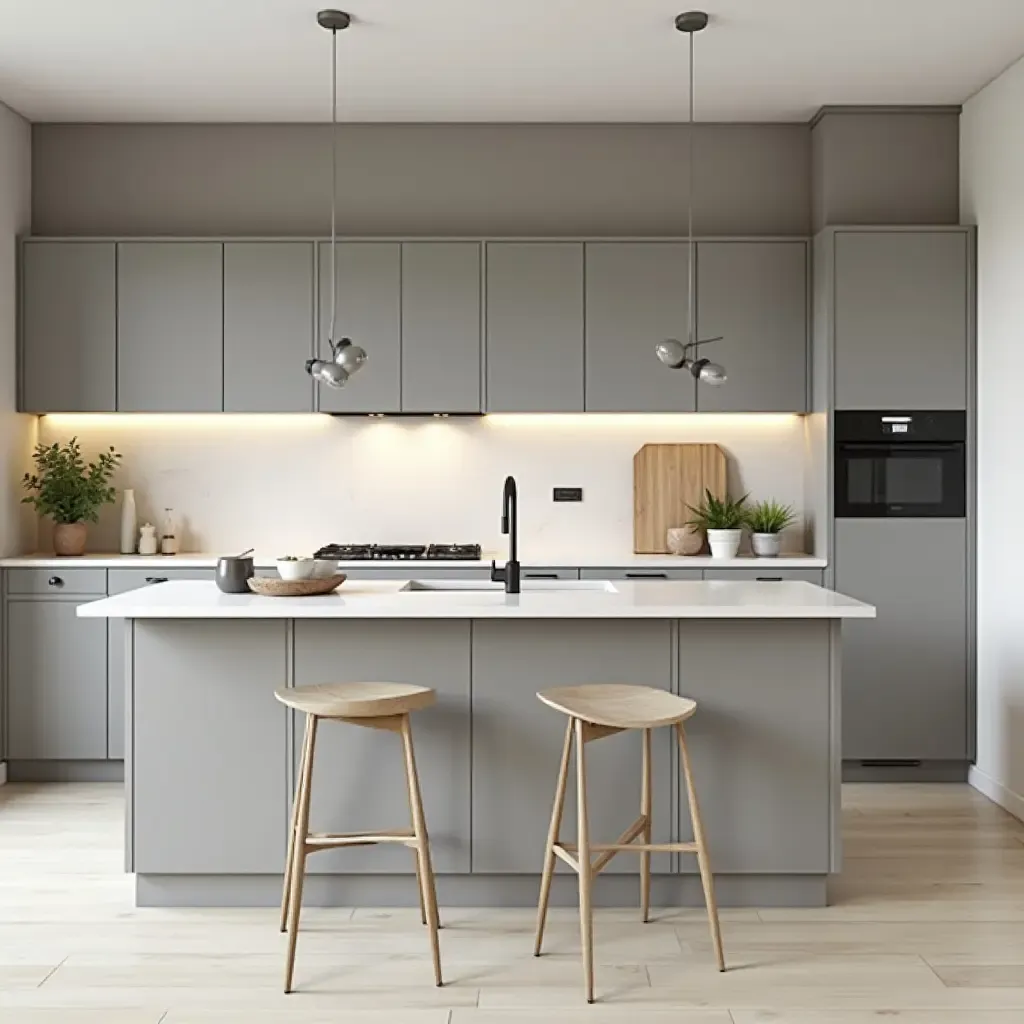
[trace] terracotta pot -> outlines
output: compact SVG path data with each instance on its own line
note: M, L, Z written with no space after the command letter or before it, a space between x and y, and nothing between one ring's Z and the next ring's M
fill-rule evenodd
M55 554L59 556L81 556L85 551L88 528L86 522L67 524L55 524L53 536L53 543Z

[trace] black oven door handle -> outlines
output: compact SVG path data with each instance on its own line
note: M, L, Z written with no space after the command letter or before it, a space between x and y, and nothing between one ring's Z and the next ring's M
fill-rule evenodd
M839 445L840 456L845 453L862 455L873 454L888 457L897 456L902 453L954 453L963 449L964 445L959 442L934 443L922 442L897 442L890 444L852 442L844 442Z

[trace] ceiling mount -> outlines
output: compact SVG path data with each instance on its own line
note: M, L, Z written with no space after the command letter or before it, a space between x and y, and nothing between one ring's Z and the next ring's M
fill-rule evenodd
M338 31L346 29L351 25L351 16L343 11L332 9L326 9L318 12L317 17L317 22L322 28L332 31Z
M691 34L698 32L706 28L709 21L709 17L707 13L700 11L690 11L678 15L675 20L675 26L679 31Z

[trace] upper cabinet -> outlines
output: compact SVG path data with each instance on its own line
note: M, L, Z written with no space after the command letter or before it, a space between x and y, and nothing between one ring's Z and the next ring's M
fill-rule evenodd
M495 242L486 244L486 407L488 412L581 412L584 408L584 245L576 242Z
M337 339L348 337L367 352L367 361L348 385L340 390L318 385L319 411L336 413L396 413L401 411L402 374L401 369L401 244L397 242L342 242L337 245L336 263L337 313ZM319 319L318 350L321 358L330 358L329 338L331 331L331 278L332 256L330 242L319 245Z
M697 317L699 338L722 338L702 348L702 355L724 365L729 379L723 386L697 385L697 409L701 412L804 412L807 408L808 305L807 296L807 244L803 241L769 241L705 241L697 244Z
M966 409L970 320L970 230L953 227L948 230L836 230L834 237L834 284L835 408L842 410L873 409Z
M117 349L118 353L118 412L217 412L223 408L223 243L217 242L158 241L118 243Z
M481 408L481 244L476 242L408 242L401 245L401 410L406 413L479 413ZM352 387L359 386L364 368Z
M26 242L22 249L21 410L31 412L114 412L116 396L116 267L114 242Z
M254 242L226 242L224 246L224 322L223 326L224 410L228 412L313 412L313 381L304 368L314 351L315 320L314 305L314 246L312 242Z
M585 407L588 412L694 412L696 407L695 381L690 375L666 368L655 355L656 344L668 338L686 339L688 316L687 288L688 262L687 245L675 242L603 242L586 244L586 294Z

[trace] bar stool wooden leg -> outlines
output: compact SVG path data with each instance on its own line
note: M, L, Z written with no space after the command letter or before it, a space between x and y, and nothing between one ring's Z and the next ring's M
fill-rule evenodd
M553 849L559 840L569 770L573 736L573 722L571 718L567 724L552 813L548 834L538 907L534 956L540 956L544 934L551 887L556 857Z
M293 797L283 883L280 922L280 930L283 934L286 930L295 843L295 836L298 816L300 787L297 780ZM299 769L300 778L307 757L309 733L308 723L307 723L300 760Z
M726 970L714 888L714 883L692 770L683 726L681 722L675 726L686 784L691 819L697 851L698 863L704 891L711 934L720 972Z
M290 880L290 890L288 898L288 937L284 989L285 993L291 993L298 930L307 853L306 842L308 831L311 795L311 783L318 718L310 713L307 717L306 738L299 786Z
M652 773L651 768L652 752L652 730L644 729L642 738L643 746L643 756L641 798L641 814L644 818L643 842L649 845L652 841ZM651 853L644 850L641 854L640 875L642 922L647 923L649 919L651 879Z
M414 832L417 844L418 872L422 898L425 907L432 952L435 983L438 987L443 986L438 935L439 921L435 885L429 847L429 842L414 755L410 719L407 714L402 716L401 729L405 759L408 789Z
M580 719L574 719L576 745L578 834L577 853L579 864L579 896L582 956L583 960L586 998L588 1003L594 1003L593 948L593 926L591 896L592 883L586 781L585 732L584 722Z

